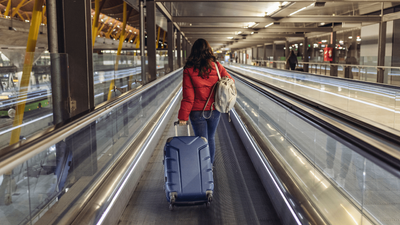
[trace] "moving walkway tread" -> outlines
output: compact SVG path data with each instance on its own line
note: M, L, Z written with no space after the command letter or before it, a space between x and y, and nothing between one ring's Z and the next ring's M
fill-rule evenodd
M139 183L119 221L119 225L128 224L245 224L280 224L280 221L269 197L263 186L232 123L229 123L227 115L222 114L221 119L216 134L216 153L214 174L215 184L214 196L213 201L208 209L204 205L187 207L176 207L173 212L169 211L163 187L164 182L162 161L164 145L168 137L174 136L173 122L177 117L177 109L176 109L169 122L151 158Z

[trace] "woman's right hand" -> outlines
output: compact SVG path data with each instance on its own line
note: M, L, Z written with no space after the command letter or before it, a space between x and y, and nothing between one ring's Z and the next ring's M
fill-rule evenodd
M182 126L186 125L187 123L187 121L183 120L179 120L179 125Z

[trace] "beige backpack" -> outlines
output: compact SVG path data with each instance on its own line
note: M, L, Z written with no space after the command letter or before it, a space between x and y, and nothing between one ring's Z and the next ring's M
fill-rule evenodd
M221 77L217 64L214 62L215 66L218 76L219 79L215 85L214 85L212 90L206 103L203 110L203 117L207 119L211 118L213 107L213 105L215 106L216 110L222 113L229 113L232 108L233 108L236 101L237 96L237 92L234 80L228 77ZM215 100L212 106L211 107L211 112L209 117L205 117L204 115L204 111L210 99L215 88L216 88L215 99Z

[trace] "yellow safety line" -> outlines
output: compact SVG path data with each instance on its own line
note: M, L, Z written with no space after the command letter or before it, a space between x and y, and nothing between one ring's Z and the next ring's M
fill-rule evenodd
M159 45L159 41L161 29L162 28L158 27L158 31L156 45L156 49L157 49Z
M13 0L9 0L7 4L6 10L4 14L6 16L8 16L10 11L11 5L11 1Z
M32 69L32 65L34 58L34 54L38 36L39 32L40 24L42 17L42 7L44 0L36 0L34 5L28 38L24 63L22 76L20 82L19 95L22 100L20 103L17 103L16 110L16 114L13 123L13 127L16 127L22 124L24 113L27 95L28 88L29 86L30 76ZM14 144L18 142L20 137L21 128L17 128L12 131L10 142L10 145Z
M125 37L125 32L128 14L127 9L127 5L125 1L123 3L123 24L121 30L122 30L121 35L121 37ZM119 42L115 66L115 71L119 70L118 69L118 65L121 52L123 45L124 39L120 37ZM114 89L115 83L115 79L113 79L110 84L107 101L108 100L110 100L112 95L112 90Z
M162 44L163 42L162 48L166 47L165 46L165 42L166 34L168 32L164 31L163 35L163 39Z
M95 44L95 40L96 38L99 25L98 24L100 9L100 0L95 0L95 14L93 18L92 33L92 46L96 45Z

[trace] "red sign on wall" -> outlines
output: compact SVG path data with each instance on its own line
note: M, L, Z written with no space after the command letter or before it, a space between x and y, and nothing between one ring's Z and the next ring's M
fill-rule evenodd
M333 48L331 47L325 47L324 50L324 61L333 61Z

